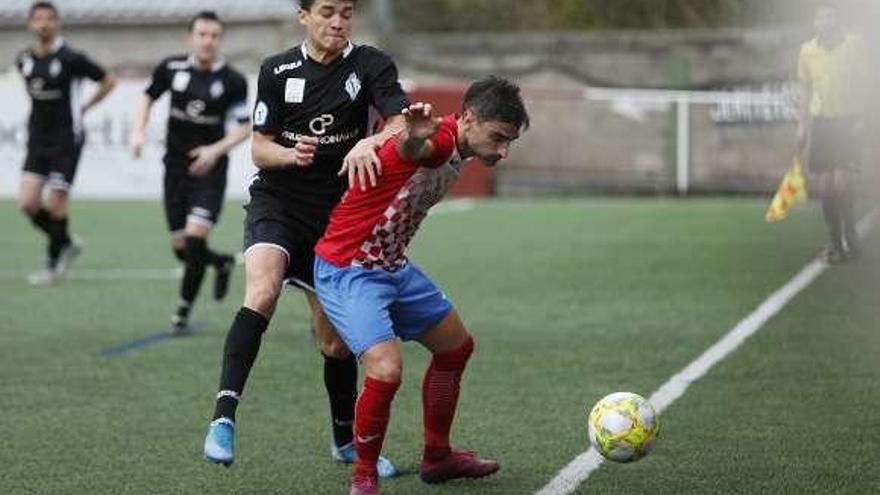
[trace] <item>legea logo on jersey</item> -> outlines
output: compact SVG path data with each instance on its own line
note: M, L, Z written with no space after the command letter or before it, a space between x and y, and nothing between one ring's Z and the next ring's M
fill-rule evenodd
M315 135L320 136L325 134L330 126L334 123L335 119L333 115L328 114L324 114L310 121L309 126L310 129Z
M354 71L349 76L345 83L345 89L353 102L356 99L361 89L361 82Z
M189 84L191 77L191 73L184 71L177 71L174 75L172 82L172 89L178 92L182 92L186 90Z
M37 77L37 78L32 79L30 83L30 88L32 92L38 92L42 91L45 85L45 81L41 78Z
M200 100L193 100L188 103L186 107L186 113L190 116L194 118L201 116L202 112L204 112L206 105L204 101Z
M225 88L223 82L218 80L214 82L211 86L209 90L210 94L213 99L218 99L225 93Z
M286 71L291 70L298 68L302 66L302 62L300 61L280 65L275 67L273 71L276 76Z

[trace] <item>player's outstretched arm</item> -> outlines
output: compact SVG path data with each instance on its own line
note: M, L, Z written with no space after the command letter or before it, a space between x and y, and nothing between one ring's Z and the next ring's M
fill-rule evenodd
M149 120L150 111L154 101L151 97L144 95L138 103L135 113L132 132L130 138L130 147L131 153L134 158L140 158L145 142L146 127Z
M430 139L438 131L441 119L433 116L433 110L431 104L418 102L411 105L402 111L406 124L398 146L398 151L402 157L416 163L425 162L432 154L434 149Z
M377 183L377 178L382 172L381 160L378 158L377 151L388 138L402 130L406 124L403 115L395 115L387 119L381 132L361 140L351 149L344 159L338 175L348 175L349 185L354 188L359 183L361 190L366 190L368 179L370 187L375 187Z
M311 136L302 136L293 148L288 148L277 143L274 136L255 131L252 135L252 160L257 167L263 170L279 169L300 166L311 166L318 143L318 138Z

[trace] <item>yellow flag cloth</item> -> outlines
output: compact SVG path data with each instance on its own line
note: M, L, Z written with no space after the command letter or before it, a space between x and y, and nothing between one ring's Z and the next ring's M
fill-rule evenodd
M768 222L772 222L784 219L788 214L794 204L798 202L807 200L807 195L806 182L801 169L800 159L795 157L790 168L785 175L766 213L765 217Z

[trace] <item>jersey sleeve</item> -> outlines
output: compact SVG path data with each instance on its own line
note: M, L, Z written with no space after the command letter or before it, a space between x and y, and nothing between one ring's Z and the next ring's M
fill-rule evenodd
M409 105L409 101L399 82L397 67L388 55L376 50L370 58L369 63L371 75L369 82L369 88L370 104L385 118L398 114Z
M277 81L271 69L271 64L266 60L261 67L258 81L257 98L254 110L253 119L253 131L265 134L277 135L280 131L281 123L280 114L283 108L280 92Z
M248 92L246 79L237 73L230 81L228 116L233 119L239 124L248 124L250 121L250 110L247 104L247 100Z
M162 96L163 93L169 89L170 83L170 72L167 67L167 60L165 60L155 68L145 92L145 94L153 100L155 100Z
M102 67L92 60L87 55L80 53L76 53L72 59L72 72L75 77L85 77L93 81L99 81L104 79L107 73Z
M456 138L454 126L450 125L444 120L441 124L436 134L429 140L433 148L431 155L423 162L419 164L426 167L434 168L442 166L449 160L456 148Z

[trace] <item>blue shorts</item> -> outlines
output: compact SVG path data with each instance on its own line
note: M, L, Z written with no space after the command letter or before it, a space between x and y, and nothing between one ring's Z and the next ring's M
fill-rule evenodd
M315 288L324 311L352 352L358 356L376 344L400 337L403 341L417 339L426 331L438 324L452 311L453 307L441 290L417 267L411 263L393 272L382 269L367 269L355 266L340 268L316 256L314 267Z

